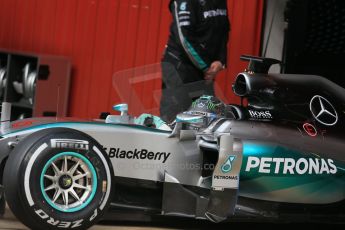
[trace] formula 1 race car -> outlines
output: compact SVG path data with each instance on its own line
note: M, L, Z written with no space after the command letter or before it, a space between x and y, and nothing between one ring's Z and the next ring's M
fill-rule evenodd
M128 114L128 105L122 104L113 107L122 115L108 115L105 120L94 121L48 118L32 118L10 122L10 104L4 102L2 108L0 144L0 166L3 189L9 206L18 219L32 229L59 229L64 228L85 229L93 225L105 214L109 207L113 210L139 210L151 215L178 216L209 220L213 222L244 220L293 221L344 221L345 207L345 144L344 140L345 104L345 89L319 76L275 74L268 73L269 66L278 63L275 59L241 56L250 63L248 69L238 75L233 85L233 92L247 101L241 105L224 104L212 96L204 96L195 101L189 110L176 116L175 125L169 126L157 117L145 114L135 119Z

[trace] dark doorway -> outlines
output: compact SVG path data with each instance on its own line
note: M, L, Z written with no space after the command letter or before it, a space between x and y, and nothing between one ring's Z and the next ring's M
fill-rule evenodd
M288 0L285 11L285 20L288 24L285 35L283 58L284 65L282 69L283 73L292 73L313 74L323 76L345 88L345 1L341 0Z

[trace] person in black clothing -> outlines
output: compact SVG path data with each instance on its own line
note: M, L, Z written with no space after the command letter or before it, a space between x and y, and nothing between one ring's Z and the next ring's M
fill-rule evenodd
M193 99L203 95L214 95L213 82L218 73L225 68L227 61L227 46L230 28L230 23L228 19L227 0L171 0L169 5L173 20L170 27L170 33L167 45L162 60L162 96L160 104L160 109L161 117L168 122L174 121L176 114L188 109Z

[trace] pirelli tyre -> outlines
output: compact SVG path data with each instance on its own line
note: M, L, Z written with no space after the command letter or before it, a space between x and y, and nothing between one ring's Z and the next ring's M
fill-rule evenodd
M10 154L4 172L4 183L6 199L10 208L20 221L32 229L87 229L98 221L108 208L111 196L113 169L101 146L91 137L79 131L61 128L43 130L32 134L19 143Z

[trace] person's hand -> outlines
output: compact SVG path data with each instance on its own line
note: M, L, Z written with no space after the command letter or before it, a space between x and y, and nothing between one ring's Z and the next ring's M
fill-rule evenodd
M217 74L222 70L223 70L223 64L219 61L216 61L212 62L209 69L205 72L204 79L210 81L214 80Z

